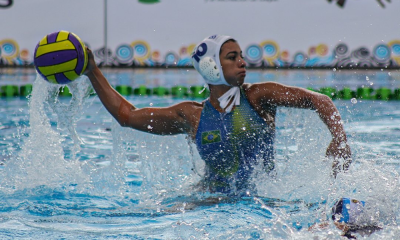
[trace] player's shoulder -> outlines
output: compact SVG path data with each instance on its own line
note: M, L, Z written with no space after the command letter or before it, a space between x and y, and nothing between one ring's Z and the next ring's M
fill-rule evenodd
M248 83L244 83L242 86L242 88L246 91L265 91L273 89L280 87L284 87L285 85L275 82L261 82L257 83L251 83L253 84Z
M204 102L190 101L183 101L181 102L176 104L172 106L176 111L181 113L185 115L189 114L193 114L197 112L202 110Z
M272 94L281 92L282 90L285 86L279 83L273 82L263 82L261 83L255 83L251 84L247 83L242 85L243 90L245 91L247 96L258 96L262 97L269 96Z
M201 107L202 109L204 102L192 101L183 101L174 105L181 108L197 108Z

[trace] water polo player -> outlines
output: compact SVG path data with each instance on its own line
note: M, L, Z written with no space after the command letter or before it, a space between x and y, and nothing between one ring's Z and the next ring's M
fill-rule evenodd
M383 229L378 226L377 220L371 217L371 209L368 209L364 201L359 201L355 199L345 198L341 198L336 202L332 208L332 219L334 223L337 228L343 231L343 236L344 236L350 239L356 239L356 236L353 234L358 234L362 236L370 236L373 232Z
M377 214L377 209L365 202L350 198L341 198L334 203L331 212L331 217L335 226L342 231L342 236L343 236L349 239L357 239L357 234L363 237L371 235L374 232L382 229L379 225L378 218L373 216ZM314 231L318 229L323 229L329 227L329 222L325 221L325 222L315 224L309 228L309 231Z
M268 173L274 170L274 155L275 119L277 108L281 106L309 109L315 110L328 128L333 138L326 151L326 155L344 159L350 159L351 152L347 142L346 134L342 125L340 114L329 97L302 88L287 86L278 83L270 82L252 84L244 83L246 75L246 63L243 58L241 48L234 39L228 36L215 35L203 40L196 48L192 58L194 66L208 85L210 92L210 97L201 103L193 101L185 101L169 107L159 108L152 107L139 109L126 100L115 90L111 86L95 63L92 53L89 49L89 61L86 73L99 97L106 108L121 126L128 127L149 133L161 135L188 134L197 146L200 155L205 162L204 186L211 192L224 192L239 194L254 190L249 180L255 166L261 164Z

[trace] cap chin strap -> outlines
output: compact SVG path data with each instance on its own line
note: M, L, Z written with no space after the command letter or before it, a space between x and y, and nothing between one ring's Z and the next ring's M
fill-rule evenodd
M232 109L234 105L240 105L240 88L236 86L230 89L218 99L220 103L220 107L226 111L227 113L231 112Z

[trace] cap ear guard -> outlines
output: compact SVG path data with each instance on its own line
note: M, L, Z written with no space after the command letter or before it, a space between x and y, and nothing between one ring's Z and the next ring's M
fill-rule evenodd
M220 50L222 45L227 41L234 38L223 35L213 35L203 40L200 44L196 46L192 55L192 59L193 65L197 71L201 74L207 84L218 85L225 85L230 86L230 84L225 80L219 57Z
M199 71L204 78L211 83L218 81L220 78L220 71L218 67L217 68L217 64L212 58L208 57L204 57L204 58L200 60L199 65Z

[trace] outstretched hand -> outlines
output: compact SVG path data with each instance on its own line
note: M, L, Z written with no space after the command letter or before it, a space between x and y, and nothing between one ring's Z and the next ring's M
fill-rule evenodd
M326 154L328 157L341 158L346 159L351 158L351 150L349 146L346 142L339 142L332 140L327 149Z
M86 49L88 57L88 63L85 71L84 72L85 75L87 75L97 66L94 59L94 56L91 50L87 47L86 48Z
M327 157L333 157L334 161L332 167L333 171L333 175L336 179L336 175L340 172L343 171L347 171L352 161L351 156L351 151L350 147L346 142L342 142L340 143L336 141L332 140L327 149L326 154ZM344 162L340 162L341 159Z

